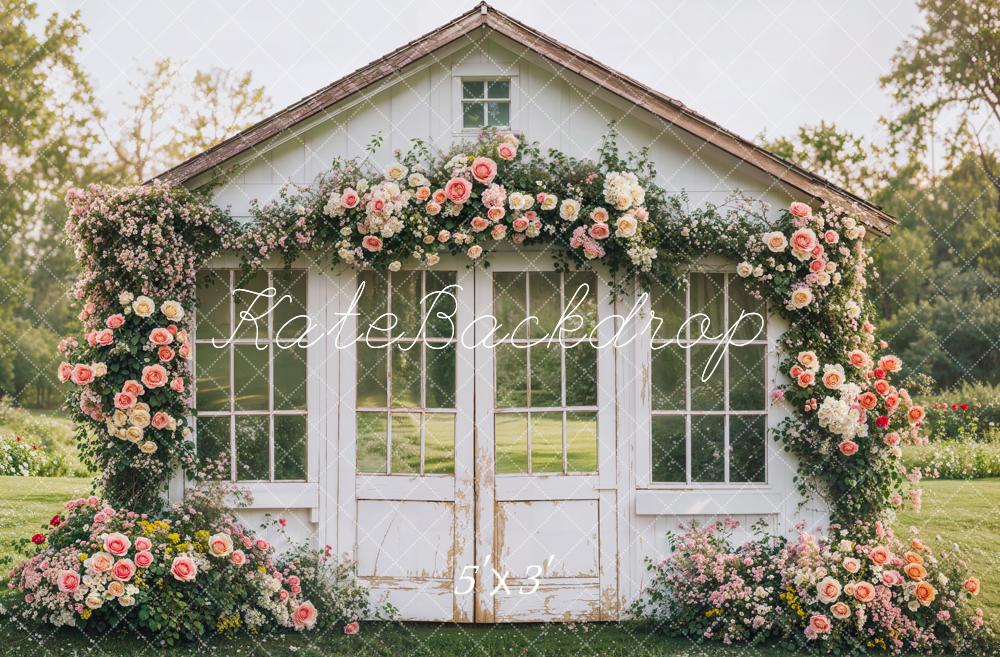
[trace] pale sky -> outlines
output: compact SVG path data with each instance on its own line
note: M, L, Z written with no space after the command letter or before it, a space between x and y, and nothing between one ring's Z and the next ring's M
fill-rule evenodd
M800 125L826 119L858 133L874 137L879 116L892 111L891 101L877 84L897 46L921 19L912 0L760 0L756 2L660 2L616 0L582 3L548 0L496 0L492 5L519 20L675 98L739 134L751 138L764 129L769 136L789 134ZM388 3L376 0L350 2L169 0L128 3L98 0L40 0L40 13L79 11L90 31L82 40L82 61L111 108L120 102L138 68L166 56L185 63L190 70L218 67L252 71L256 80L265 85L277 110L461 14L476 4L471 0Z

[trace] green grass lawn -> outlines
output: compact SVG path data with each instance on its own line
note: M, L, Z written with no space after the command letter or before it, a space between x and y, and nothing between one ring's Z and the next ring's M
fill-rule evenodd
M270 634L171 649L168 654L184 657L220 654L230 656L257 655L269 657L318 656L462 655L468 657L502 655L672 657L776 657L787 653L742 647L729 649L713 644L663 638L634 623L469 626L431 623L365 623L360 636L348 637L332 630L325 634ZM1000 615L1000 572L994 567L1000 557L1000 479L964 481L924 481L924 507L921 514L906 513L898 520L897 529L904 532L915 525L939 552L951 542L958 544L984 585L979 601L994 625ZM88 492L88 479L61 478L41 479L0 477L0 539L28 536L62 507L63 500ZM0 617L0 655L68 656L72 655L138 657L161 648L136 639L82 636L77 630L18 626Z

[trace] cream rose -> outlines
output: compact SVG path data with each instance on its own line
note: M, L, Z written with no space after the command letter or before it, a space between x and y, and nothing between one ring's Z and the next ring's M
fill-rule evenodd
M580 205L578 201L574 199L565 199L560 203L559 214L560 218L565 221L575 221L579 215Z
M181 320L185 315L185 311L179 302L172 300L167 300L162 303L160 307L160 311L169 321L176 322Z
M155 304L153 300L146 296L138 296L131 304L132 309L135 314L140 317L146 318L151 316L155 309Z
M233 552L233 542L231 536L227 533L221 532L211 536L208 540L208 545L210 553L216 557L227 557Z

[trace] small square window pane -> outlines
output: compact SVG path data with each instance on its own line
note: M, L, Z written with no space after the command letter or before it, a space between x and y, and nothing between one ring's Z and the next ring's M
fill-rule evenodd
M764 301L754 299L747 287L746 280L734 275L729 275L729 320L730 326L737 326L732 336L736 340L765 340L766 316L766 305ZM740 319L742 312L747 314L742 320Z
M530 346L531 379L530 404L532 408L541 407L553 407L561 405L561 348L557 345L554 346Z
M455 288L445 291L449 286L455 285L457 274L453 271L428 271L426 275L425 307L424 311L426 315L426 336L431 337L440 337L454 339L457 331L455 324L457 320L456 292Z
M597 472L597 412L566 412L566 459L568 472Z
M686 410L686 349L676 345L667 345L657 344L652 351L652 409L657 410Z
M234 350L234 406L236 410L268 410L269 400L269 348L259 349L252 345L235 345Z
M274 407L278 410L306 410L307 376L306 350L296 346L285 348L274 346Z
M686 426L685 417L680 415L652 416L652 478L654 482L671 483L686 483Z
M563 473L563 413L559 412L531 413L531 469L533 473Z
M420 436L421 430L420 425L421 417L419 413L394 413L391 418L392 424L391 457L391 473L398 473L417 474L420 470Z
M510 126L510 103L506 101L501 102L487 102L487 116L488 120L487 125L494 126Z
M527 349L522 346L508 344L500 344L494 348L496 392L496 408L522 408L528 406L527 393Z
M479 128L485 126L485 122L484 104L481 102L463 102L463 128Z
M765 410L765 345L749 345L739 346L731 345L728 350L729 366L730 408L736 410Z
M501 473L527 473L528 469L527 436L527 414L521 413L495 414L495 454L496 472Z
M463 98L470 99L480 99L484 97L485 80L462 80L462 86Z
M259 271L250 275L236 273L233 298L235 332L236 338L265 340L269 338L268 317L271 299L264 295L270 284L267 271Z
M424 416L425 427L424 443L424 474L454 474L455 434L455 415L451 413L429 413Z
M376 344L370 348L362 339L356 343L357 367L357 388L356 403L357 407L385 407L387 403L387 377L388 373L386 364L387 354L390 348L384 344Z
M694 415L691 419L691 454L692 481L699 482L723 482L725 475L724 455L725 435L725 417L721 415Z
M456 346L453 342L448 344L427 344L425 354L427 369L425 381L426 408L455 408L456 356Z
M197 339L224 338L230 337L230 297L229 280L230 272L225 270L206 270L198 272L196 287L197 302L196 310Z
M571 406L595 406L597 402L597 352L596 348L586 343L582 343L575 346L565 348L566 380L566 405Z
M237 480L269 480L269 418L265 415L254 415L252 416L239 416L235 418L236 432Z
M701 316L690 323L691 339L706 338L720 338L725 331L724 314L725 302L723 286L724 274L702 274L696 273L691 275L691 315L701 314L707 316L708 322Z
M765 455L766 432L764 415L735 415L730 417L730 482L746 482L763 483L766 479Z
M274 444L275 480L306 480L306 415L275 415L274 420Z
M493 99L508 99L510 96L510 80L496 80L487 82L487 97Z
M392 345L392 371L391 388L392 406L413 408L421 406L420 392L421 376L421 343L410 345L409 341L402 344Z
M199 416L197 420L195 433L198 459L209 472L223 480L229 480L231 476L230 468L231 458L230 431L230 416ZM208 461L217 462L209 467L205 465Z
M356 426L357 432L356 449L357 471L363 473L386 473L387 419L386 414L381 412L377 413L359 412L356 416Z
M725 401L724 394L724 386L725 374L724 366L725 356L723 344L695 345L690 348L691 368L689 375L690 379L692 410L723 410Z
M196 344L196 375L195 379L196 395L196 408L200 411L230 411L230 347L218 348L206 343Z

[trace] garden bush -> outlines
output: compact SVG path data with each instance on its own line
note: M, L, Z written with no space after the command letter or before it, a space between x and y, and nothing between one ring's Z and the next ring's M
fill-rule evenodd
M68 471L65 461L61 455L48 453L37 444L30 442L20 435L0 437L0 476L37 476L48 477L65 475Z
M964 440L943 440L921 445L906 446L903 450L903 464L908 470L919 469L923 477L946 479L975 479L1000 476L1000 440L993 442L976 442Z
M947 440L992 442L1000 440L1000 387L984 383L965 385L946 392L920 395L917 401L923 405L927 412L924 424L926 428L925 435L931 441L943 441Z

